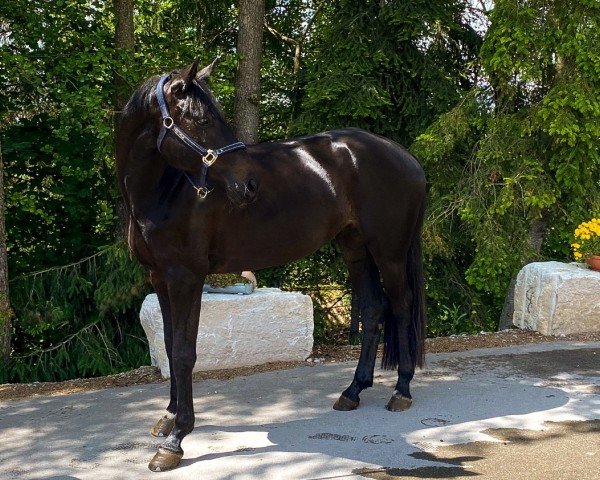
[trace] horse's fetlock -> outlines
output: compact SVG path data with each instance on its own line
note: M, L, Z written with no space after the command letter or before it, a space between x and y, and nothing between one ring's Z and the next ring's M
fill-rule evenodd
M357 383L360 389L364 389L369 388L373 386L373 379L371 378L357 378Z
M353 401L354 402L360 402L359 394L360 392L360 388L359 390L356 386L352 386L348 388L343 392L342 391L342 396L347 398Z
M171 434L165 440L160 446L159 448L175 453L180 454L184 453L181 447L181 440Z

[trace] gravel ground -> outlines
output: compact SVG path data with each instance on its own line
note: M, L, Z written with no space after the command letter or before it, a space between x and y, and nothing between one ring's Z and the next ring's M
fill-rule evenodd
M0 384L0 401L16 400L41 395L66 395L71 393L109 388L163 382L157 367L144 366L134 370L104 377L71 380L60 382L40 382L24 384ZM563 336L561 337L545 336L536 332L520 330L506 330L501 332L483 333L475 335L461 335L426 339L426 352L433 353L466 351L473 349L561 341L600 341L600 333L593 333ZM287 369L308 363L314 364L346 361L359 358L360 345L316 345L311 356L304 362L277 362L251 367L195 373L194 381L209 379L222 380L240 376L247 376L268 371Z

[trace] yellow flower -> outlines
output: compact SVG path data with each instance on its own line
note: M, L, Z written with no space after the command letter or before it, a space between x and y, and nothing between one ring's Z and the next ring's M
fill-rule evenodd
M574 237L571 244L571 248L573 253L573 257L577 262L591 254L600 254L600 218L596 217L588 221L582 222L574 230Z

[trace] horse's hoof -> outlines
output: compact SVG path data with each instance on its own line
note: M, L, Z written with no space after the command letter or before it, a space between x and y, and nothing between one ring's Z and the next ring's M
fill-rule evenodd
M171 470L178 466L183 456L183 452L179 453L174 452L159 447L158 451L155 455L150 462L148 467L151 471L156 472L161 472Z
M169 435L174 426L175 418L169 418L165 415L157 421L150 431L151 435L157 437L165 437Z
M359 406L359 402L354 401L348 398L343 395L342 394L335 403L333 407L334 410L343 411L348 411L355 410Z
M401 395L402 394L394 393L386 405L387 410L396 412L399 411L403 411L407 410L411 407L412 403L412 399Z

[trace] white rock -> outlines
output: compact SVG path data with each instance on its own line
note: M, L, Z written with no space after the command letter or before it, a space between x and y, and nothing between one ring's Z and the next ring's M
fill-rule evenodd
M272 288L261 288L249 295L203 294L197 343L197 360L193 372L259 365L276 361L303 361L311 354L313 343L313 310L311 297L295 292L286 292ZM142 305L140 313L140 319L149 342L152 365L158 366L164 378L170 375L164 342L162 315L156 294L147 295Z
M520 328L534 330L546 335L564 335L573 333L594 332L600 331L600 273L590 270L584 265L576 263L546 262L535 262L525 266L518 274L515 289L513 324Z

